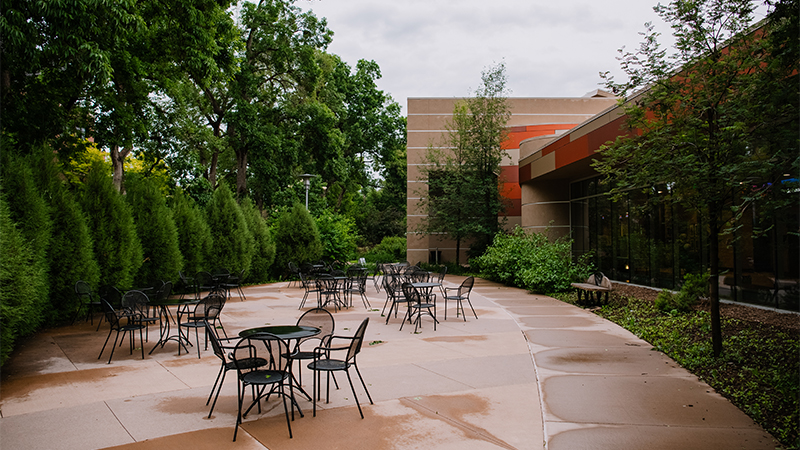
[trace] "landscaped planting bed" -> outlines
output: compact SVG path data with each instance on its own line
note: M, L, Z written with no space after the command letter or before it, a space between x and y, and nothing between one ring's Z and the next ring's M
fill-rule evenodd
M800 449L800 435L798 431L800 420L800 316L741 305L721 304L723 352L718 359L713 356L711 342L711 325L708 305L700 305L688 313L662 313L653 304L658 291L626 285L614 284L614 293L608 305L593 308L595 313L622 326L653 345L654 350L663 352L708 384L760 424L788 449ZM573 303L578 299L576 293L558 295L562 300Z

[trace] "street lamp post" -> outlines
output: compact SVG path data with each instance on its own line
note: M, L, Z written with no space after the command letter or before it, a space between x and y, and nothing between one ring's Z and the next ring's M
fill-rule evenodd
M302 174L298 176L303 180L303 181L305 189L305 206L308 211L308 193L309 195L310 182L311 178L315 177L317 175L309 174Z

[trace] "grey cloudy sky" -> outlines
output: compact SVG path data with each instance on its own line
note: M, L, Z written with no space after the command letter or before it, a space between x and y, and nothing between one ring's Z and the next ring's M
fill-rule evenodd
M359 59L375 60L379 65L383 76L378 82L378 87L393 97L406 112L407 97L460 97L469 95L479 84L481 71L502 61L505 63L511 95L517 97L574 97L601 88L599 72L610 71L619 75L617 49L623 46L629 51L638 47L645 22L652 21L665 39L661 41L669 45L670 28L651 10L656 0L324 0L300 0L295 5L328 19L328 26L335 34L328 51L338 55L353 68Z

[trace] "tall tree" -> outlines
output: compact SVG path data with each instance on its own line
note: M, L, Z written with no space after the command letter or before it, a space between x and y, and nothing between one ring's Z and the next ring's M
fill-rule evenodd
M276 129L281 121L280 107L288 95L311 91L319 72L315 57L316 51L325 49L331 40L332 32L328 29L325 19L318 19L312 12L302 12L288 0L260 0L257 4L244 2L241 15L244 47L241 57L241 64L231 86L232 109L227 116L227 132L236 156L236 192L242 196L247 192L248 158L253 152L264 159L280 158L280 153L274 150L282 148L275 143Z
M163 193L152 179L147 177L138 176L128 178L125 198L131 208L136 226L137 234L142 245L143 261L135 277L135 283L139 286L145 286L156 280L176 280L183 265L183 260L179 247L178 232L171 211L167 206Z
M719 235L736 224L737 219L756 200L786 186L781 182L788 170L797 173L797 76L793 76L798 60L787 66L772 64L774 49L767 48L772 25L769 19L765 27L751 31L754 2L747 0L676 0L665 6L659 5L653 9L671 25L676 41L674 54L668 57L658 44L658 35L649 24L644 41L636 54L624 53L620 61L629 81L617 83L607 76L607 87L623 97L629 133L602 149L595 168L616 183L612 193L617 199L631 189L650 189L658 185L665 194L661 199L679 203L698 212L707 226L709 261L713 352L718 356L722 350L719 305ZM765 132L784 137L780 146L752 138ZM782 105L776 109L776 98Z
M133 286L134 277L142 263L142 247L136 232L136 228L130 208L122 196L114 187L105 167L96 163L88 175L83 188L81 203L83 210L87 217L94 248L94 254L101 270L100 284L110 284L123 289Z
M506 77L504 63L482 72L482 84L472 97L457 103L441 144L437 147L430 147L426 155L426 167L423 174L427 177L428 194L421 196L420 205L428 214L417 231L428 234L447 233L448 237L456 241L456 263L460 264L460 249L463 238L473 238L472 255L480 254L490 243L499 228L499 215L506 207L500 192L500 165L506 153L502 146L507 137L506 125L510 116L510 110L506 100Z
M255 240L248 226L241 208L234 198L232 192L224 182L214 192L212 199L206 206L207 222L212 234L213 244L211 251L210 260L213 265L210 269L219 268L227 269L233 273L237 273L243 270L246 274L250 269L254 251Z

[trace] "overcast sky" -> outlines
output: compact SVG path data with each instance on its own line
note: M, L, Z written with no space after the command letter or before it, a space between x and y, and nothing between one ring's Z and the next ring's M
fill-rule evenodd
M400 104L405 115L408 97L461 97L469 95L479 85L482 70L501 62L505 63L511 97L578 97L601 87L598 72L610 71L620 77L617 49L623 46L632 51L638 46L645 23L651 20L664 37L662 42L669 44L670 28L651 10L656 0L323 0L300 0L295 5L305 10L311 9L319 17L326 17L335 37L327 52L338 55L353 68L359 59L375 60L383 72L377 86Z

